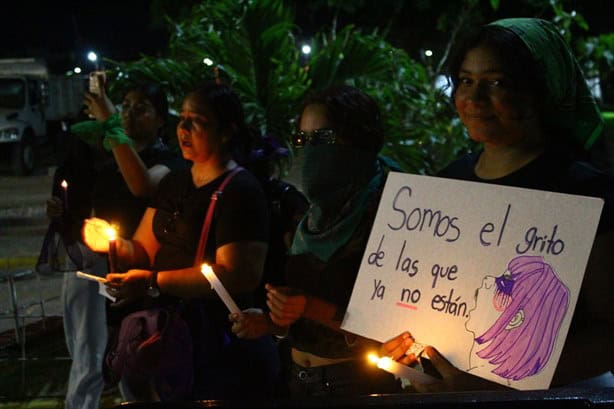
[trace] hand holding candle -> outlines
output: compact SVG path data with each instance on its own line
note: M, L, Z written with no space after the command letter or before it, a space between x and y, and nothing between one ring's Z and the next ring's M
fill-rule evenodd
M232 313L240 313L241 311L216 275L208 264L204 263L201 266L201 271L210 284L213 289L218 295L222 300L228 309Z
M378 368L382 369L392 374L397 378L403 378L407 379L411 382L414 382L422 384L430 384L440 382L438 379L423 372L397 362L389 357L379 357L375 354L369 354L368 359L371 363L376 364Z

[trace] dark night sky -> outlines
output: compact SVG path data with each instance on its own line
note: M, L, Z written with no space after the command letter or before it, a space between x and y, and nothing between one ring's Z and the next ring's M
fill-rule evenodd
M166 36L163 30L152 30L149 25L149 0L99 1L90 0L81 2L57 1L21 1L3 2L2 7L3 22L0 26L0 57L28 57L41 56L46 57L52 67L58 70L68 68L64 65L80 64L84 66L89 63L85 57L88 50L93 49L101 56L117 60L138 58L139 53L155 54L165 46Z
M0 27L0 58L15 57L45 57L53 71L60 72L79 64L87 70L91 63L86 60L87 51L93 49L103 57L115 60L128 60L138 58L140 54L155 55L164 50L168 35L164 29L151 27L149 12L152 0L84 0L80 1L68 0L12 0L3 2L0 10L3 18ZM438 14L436 9L431 9L429 14L397 16L402 28L390 42L406 49L413 57L418 48L440 41L446 33L434 33L433 26ZM573 1L589 23L594 34L614 30L610 15L601 11L609 0L592 0L587 2ZM304 0L296 0L294 5L297 9L297 24L305 29L304 34L320 29L321 20L330 21L332 14L319 12L315 14ZM340 23L354 23L360 26L372 24L374 16L380 21L387 21L386 7L382 7L380 15L353 16L354 21L345 21L341 18ZM514 6L514 2L501 2L510 7ZM186 4L181 0L175 0L177 5ZM425 38L426 33L433 38Z

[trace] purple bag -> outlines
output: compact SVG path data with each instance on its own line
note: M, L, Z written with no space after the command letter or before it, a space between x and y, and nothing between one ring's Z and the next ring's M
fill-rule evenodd
M104 358L105 380L110 384L117 384L122 377L130 384L147 384L152 380L158 395L162 401L177 400L188 398L192 391L194 373L193 368L193 350L191 334L187 324L177 311L164 308L152 308L128 314L122 321L118 336L115 343L109 346Z

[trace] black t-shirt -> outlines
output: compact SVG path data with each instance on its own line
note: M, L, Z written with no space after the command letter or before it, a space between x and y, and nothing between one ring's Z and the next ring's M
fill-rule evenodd
M262 284L258 289L256 306L266 310L266 291L263 284L285 285L284 268L287 256L287 248L284 238L287 234L294 234L298 225L310 205L305 196L293 186L278 179L271 179L265 182L261 181L268 203L270 218L270 240L264 270Z
M161 270L173 270L193 266L202 228L211 197L227 176L228 171L208 184L198 188L193 185L190 169L184 169L176 172L171 172L161 180L157 194L152 202L152 206L156 211L153 221L153 231L160 245L154 261L154 268ZM213 264L216 249L225 244L241 241L269 241L269 216L265 196L258 181L248 171L244 170L235 174L225 187L217 202L206 245L204 260ZM218 297L183 300L183 317L189 322L195 345L209 339L221 339L230 333L230 324L227 318L228 310ZM253 294L232 294L233 299L241 309L252 307L254 300ZM154 300L156 304L177 303L180 298L164 295ZM209 351L198 350L197 355L209 356Z
M119 236L130 238L138 226L145 209L149 203L149 199L135 197L130 191L114 159L110 157L98 170L96 179L93 187L92 200L93 206L96 216L118 225L120 229ZM139 156L148 169L156 165L163 165L172 170L188 167L186 161L171 151L159 141L139 152Z
M605 202L598 229L598 234L614 229L614 182L610 176L596 169L586 162L573 160L564 154L551 151L546 151L522 168L501 178L487 180L479 178L474 171L480 152L473 153L462 157L453 162L440 172L438 176L448 178L547 191L602 198Z
M153 222L153 231L161 247L157 252L154 264L159 270L185 268L193 265L205 216L213 193L225 179L227 172L204 186L197 188L193 184L190 169L170 173L160 182L159 191L151 205L157 210ZM205 251L205 259L209 262L215 261L215 250L222 245L243 240L268 242L269 236L269 217L266 199L258 181L249 172L244 170L234 175L218 200Z

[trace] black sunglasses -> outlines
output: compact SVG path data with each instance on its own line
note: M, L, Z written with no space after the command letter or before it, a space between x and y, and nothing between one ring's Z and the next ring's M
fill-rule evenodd
M312 145L325 144L335 144L337 135L333 129L324 128L322 129L317 129L313 131L309 132L301 131L297 131L292 137L292 142L294 146L298 148L304 146L308 143Z

